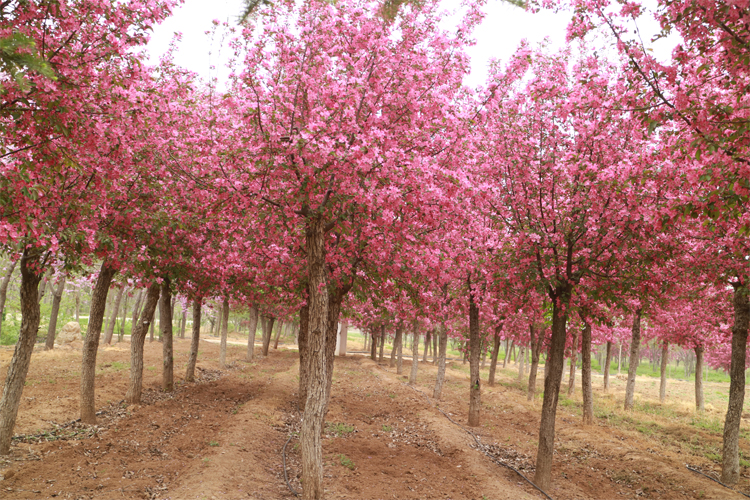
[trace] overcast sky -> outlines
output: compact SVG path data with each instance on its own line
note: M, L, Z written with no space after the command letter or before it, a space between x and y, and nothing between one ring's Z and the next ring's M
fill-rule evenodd
M548 12L532 14L499 0L491 0L487 7L487 15L482 25L474 34L478 44L469 51L472 61L472 74L466 83L474 85L483 83L487 75L487 65L492 58L507 60L525 37L533 46L548 36L553 45L563 45L565 38L565 30L569 19L567 15ZM221 68L225 63L228 55L226 49L221 55L217 42L213 42L205 32L211 30L213 18L234 23L242 9L242 0L212 0L208 9L206 0L186 0L184 4L166 21L155 30L148 48L155 61L166 51L175 31L183 34L176 57L176 63L199 74L204 78L208 77L210 64ZM446 5L458 2L446 0Z

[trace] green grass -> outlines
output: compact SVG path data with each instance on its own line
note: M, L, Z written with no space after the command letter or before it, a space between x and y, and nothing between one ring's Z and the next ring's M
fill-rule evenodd
M340 454L339 456L340 464L345 467L351 470L355 470L355 465L353 461L345 455L344 454Z
M355 430L354 426L349 424L343 423L327 423L326 427L327 433L335 435L336 437L340 437L345 436L351 433Z

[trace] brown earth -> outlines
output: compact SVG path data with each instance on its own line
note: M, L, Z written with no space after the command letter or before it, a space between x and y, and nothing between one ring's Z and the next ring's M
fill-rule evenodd
M245 347L229 346L230 368L218 370L218 344L201 342L197 383L179 384L173 394L161 393L161 343L146 343L143 405L125 406L121 401L126 391L129 363L129 343L101 349L97 361L97 407L101 409L99 426L89 427L77 423L81 343L49 352L35 352L28 376L11 455L0 461L0 498L114 499L119 498L200 499L263 499L294 498L284 479L282 450L290 434L299 429L295 398L298 381L297 352L280 350L252 364L241 361ZM422 362L416 391L391 369L358 355L337 359L324 448L327 497L333 499L517 499L543 497L516 473L494 462L508 463L532 479L541 399L527 402L512 370L499 371L499 385L483 388L482 425L474 430L485 452L465 430L469 379L460 363L449 369L443 399L437 408L431 396L436 367ZM558 409L556 451L552 489L547 493L556 500L595 498L741 498L737 494L685 468L688 463L709 472L717 470L716 463L682 444L682 440L716 440L716 434L656 416L649 420L650 435L643 432L639 414L600 416L596 426L583 427L573 399ZM299 491L299 460L296 435L291 436L286 455L290 485ZM175 369L180 379L187 360L188 340L175 340ZM12 350L0 350L0 377L4 377ZM597 393L597 409L606 406L609 396ZM740 488L748 490L747 472L744 468Z

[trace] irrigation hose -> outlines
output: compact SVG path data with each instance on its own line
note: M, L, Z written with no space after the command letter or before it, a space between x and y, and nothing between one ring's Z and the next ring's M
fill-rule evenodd
M422 394L427 400L430 405L433 406L451 422L473 437L479 449L495 464L508 468L517 474L542 494L549 500L553 500L546 492L535 484L517 469L499 460L488 453L476 434L455 421L438 406L432 402L427 394L413 386L401 382L402 384L412 388L413 390Z
M737 490L729 486L717 479L704 473L696 468L689 466L691 465L686 465L687 469L697 473L706 477L730 490L740 494L746 497L750 498L750 496L743 492Z

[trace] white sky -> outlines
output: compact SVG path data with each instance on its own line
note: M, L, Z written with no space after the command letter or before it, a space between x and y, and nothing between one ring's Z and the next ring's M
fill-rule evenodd
M197 73L207 80L209 76L225 78L228 72L223 70L229 54L227 49L220 51L219 41L212 41L205 33L212 29L212 21L216 19L236 24L237 15L242 11L243 0L213 0L209 3L204 0L185 0L184 4L167 20L154 31L148 50L155 61L166 51L175 32L182 32L182 39L174 59L177 64ZM478 43L468 51L472 61L472 72L466 83L473 86L485 83L489 61L494 58L507 61L525 37L534 47L548 37L552 46L563 46L565 39L566 27L570 18L569 14L544 11L534 14L499 0L490 0L486 8L487 14L482 24L473 34ZM659 42L655 49L660 58L666 59L675 41ZM639 22L646 43L657 28L655 23ZM459 4L459 0L442 0L448 9ZM210 65L216 66L217 70L209 72Z
M569 16L547 12L532 14L499 0L491 0L486 10L487 14L482 25L474 32L477 45L468 50L472 60L472 74L466 83L471 85L482 84L486 78L488 62L493 58L507 60L525 37L533 46L549 37L553 45L563 45L565 38L565 32ZM210 36L204 33L212 29L212 20L217 19L236 24L236 19L242 8L242 0L212 0L209 7L205 0L186 0L184 4L167 20L155 29L148 47L154 62L167 50L175 32L182 32L182 39L174 59L177 64L208 78L210 66L223 67L229 54L226 49L220 54L218 41L211 42ZM459 3L447 0L446 5ZM209 76L216 76L217 72L211 72Z

